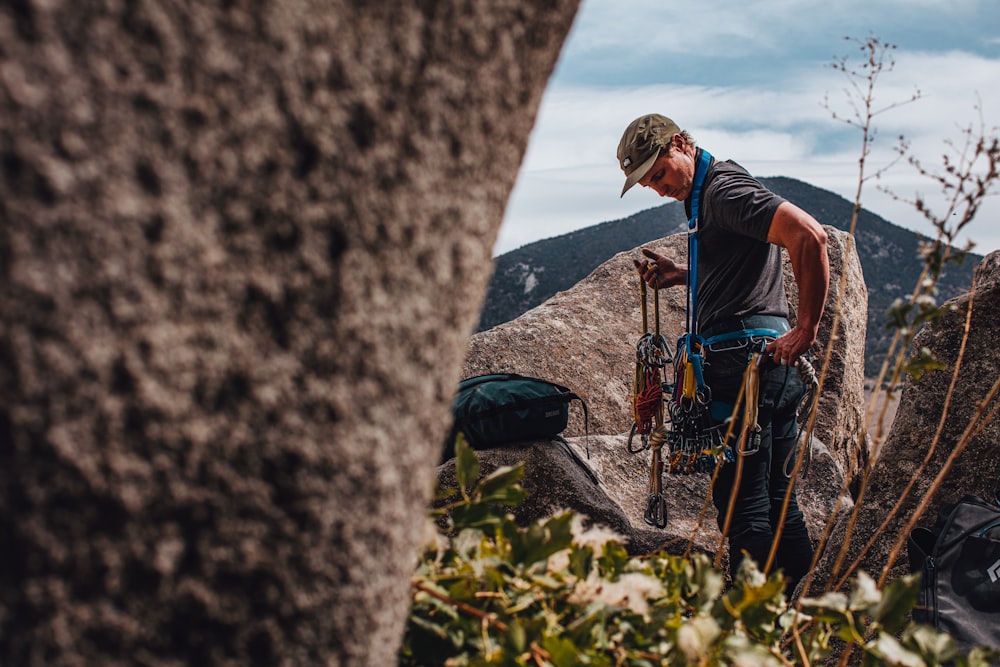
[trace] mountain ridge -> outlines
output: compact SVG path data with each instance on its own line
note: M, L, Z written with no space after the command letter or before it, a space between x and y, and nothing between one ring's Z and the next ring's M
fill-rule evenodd
M497 256L477 330L482 331L512 319L580 281L598 266L617 254L686 230L687 225L682 202L669 202L620 219L604 222L561 235L530 243ZM865 209L861 209L855 233L855 241L869 295L868 322L865 357L865 376L876 376L888 348L892 332L885 328L887 310L895 299L909 297L924 265L918 255L920 236ZM776 176L757 179L766 187L812 214L819 222L845 231L849 230L854 204L839 195L794 178ZM975 267L983 257L970 253L962 265L949 264L938 283L939 303L968 291Z

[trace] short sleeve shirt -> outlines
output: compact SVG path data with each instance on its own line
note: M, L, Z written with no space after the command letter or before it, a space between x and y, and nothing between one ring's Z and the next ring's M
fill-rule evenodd
M739 165L731 161L713 161L706 175L702 188L698 246L698 316L699 331L726 319L758 315L788 316L780 248L766 241L776 211L785 200L767 189ZM684 205L690 216L690 198Z

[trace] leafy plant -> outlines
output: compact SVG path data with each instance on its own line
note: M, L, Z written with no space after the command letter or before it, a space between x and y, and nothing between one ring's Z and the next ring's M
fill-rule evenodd
M894 505L849 566L846 562L852 539L843 540L826 587L837 590L844 585L883 532L899 516L917 480L929 466L940 441L961 367L973 309L974 285L969 294L964 334L958 356L950 370L926 348L913 349L912 343L922 326L933 324L952 309L952 304L938 305L938 286L946 265L961 263L972 244L961 250L954 247L959 235L972 221L986 197L994 193L1000 174L1000 138L995 127L987 127L980 116L979 124L962 129L963 142L946 141L947 152L942 156L943 169L939 172L927 167L910 153L908 140L900 135L894 161L868 174L868 159L876 136L875 117L921 98L919 90L909 98L876 108L874 91L879 78L893 69L892 53L896 48L872 35L865 40L854 40L861 55L854 64L846 57L833 64L834 69L843 73L848 84L845 91L850 113L838 114L828 105L833 117L860 131L862 143L852 234L856 228L863 187L870 178L879 178L891 164L904 161L940 188L944 210L936 212L921 195L909 201L880 186L891 197L911 204L935 230L935 239L924 239L918 249L923 268L911 293L896 299L886 314L885 329L893 332L865 418L870 424L877 410L879 414L870 433L873 442L860 481L847 533L850 538L868 487L870 477L885 437L886 413L894 391L907 375L918 381L925 372L949 370L952 375L937 430L922 462ZM972 438L986 426L996 413L984 409L1000 392L1000 380L987 393L973 421L952 448L949 457L897 535L877 584L884 585L909 533L929 503L944 476ZM845 480L842 494L851 480ZM839 319L839 303L834 314ZM827 349L827 362L832 346Z
M703 555L630 557L616 535L598 527L586 528L581 516L565 512L522 528L505 509L524 500L523 466L502 467L481 478L477 454L460 438L456 448L456 489L440 490L429 520L436 528L412 579L413 602L398 664L410 666L622 666L746 664L783 666L816 664L833 655L836 639L860 648L866 665L937 665L951 659L957 667L989 664L986 651L960 656L951 637L906 620L916 598L918 582L914 577L900 578L880 592L864 572L854 580L851 595L835 592L802 601L799 611L787 605L781 573L765 577L751 560L745 560L731 589L724 590L724 575Z

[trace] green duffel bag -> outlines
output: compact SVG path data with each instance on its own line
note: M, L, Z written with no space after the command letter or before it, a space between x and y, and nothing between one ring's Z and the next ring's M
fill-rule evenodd
M463 433L470 446L476 449L487 449L517 442L555 438L567 428L569 404L575 400L579 400L584 410L585 430L588 419L587 407L583 399L566 387L546 380L512 373L479 375L462 380L453 402L453 425L444 444L442 461L453 457L455 439L459 432Z

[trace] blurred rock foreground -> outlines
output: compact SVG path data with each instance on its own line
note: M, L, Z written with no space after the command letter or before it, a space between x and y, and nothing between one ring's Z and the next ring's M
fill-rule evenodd
M422 524L412 514L428 502L451 397L489 278L491 251L546 83L575 13L578 0L400 3L343 0L22 2L0 2L0 664L20 667L98 665L390 665L401 640Z
M986 257L977 270L973 292L949 302L951 312L918 335L915 349L925 345L946 367L906 383L895 421L875 460L868 459L872 441L864 426L864 398L861 371L866 299L850 237L830 228L831 292L817 346L824 349L829 339L841 275L846 274L839 329L820 400L820 412L813 435L814 460L798 484L799 500L815 542L829 529L831 533L814 573L813 593L843 578L846 568L835 564L843 548L849 565L859 559L860 568L878 576L888 564L894 545L938 475L941 485L921 510L918 523L930 526L941 502L954 502L967 493L991 499L1000 489L1000 424L985 421L982 431L963 444L962 435L1000 375L1000 355L994 333L1000 321L1000 251ZM681 553L691 539L695 548L713 555L722 545L712 505L699 523L709 489L707 475L663 477L669 520L664 531L652 529L642 521L648 495L649 453L629 454L625 445L632 422L630 396L635 343L642 330L638 286L631 260L635 252L618 254L569 291L563 292L513 321L472 336L464 374L514 372L544 377L568 386L589 401L591 436L585 440L580 410L574 411L566 435L577 456L569 456L560 443L537 442L480 452L485 471L525 460L528 501L518 510L519 520L530 521L563 509L574 509L622 534L633 553L646 553L660 548ZM683 290L672 290L661 296L661 329L669 337L679 335L684 324ZM651 244L675 259L683 259L685 246L682 235ZM970 307L969 334L953 394L948 393ZM912 492L904 499L897 517L882 525L927 456ZM905 573L906 553L898 549L891 576ZM793 314L797 296L786 262L786 281ZM450 461L438 470L443 483L454 476ZM933 438L947 401L950 405L939 439ZM945 473L941 470L960 442L963 449ZM581 458L598 482L581 472ZM983 414L995 403L985 403Z

